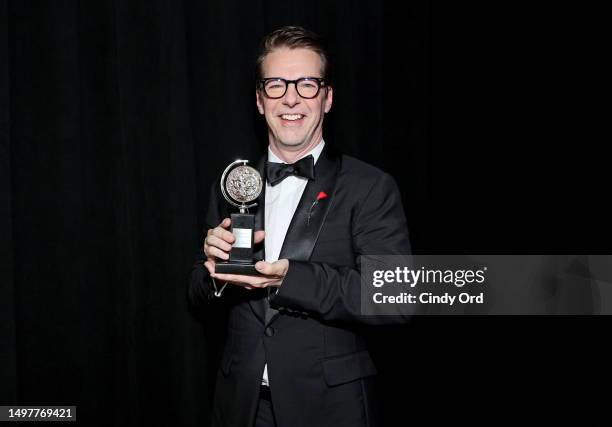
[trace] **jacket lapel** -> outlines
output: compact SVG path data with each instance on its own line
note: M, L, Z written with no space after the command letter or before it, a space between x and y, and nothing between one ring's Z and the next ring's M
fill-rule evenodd
M304 191L286 234L280 254L278 259L285 259L305 261L309 260L315 245L328 211L333 202L337 175L340 161L338 157L329 152L326 146L315 166L315 179L309 181ZM313 206L319 192L325 192L328 196L321 200Z
M291 260L308 261L311 255L328 212L333 203L338 173L341 165L340 157L326 146L320 156L315 166L315 178L309 181L306 186L288 229L280 254L279 259L285 258ZM266 303L266 324L274 320L278 314L277 310L271 308ZM320 192L324 192L327 196L313 205Z

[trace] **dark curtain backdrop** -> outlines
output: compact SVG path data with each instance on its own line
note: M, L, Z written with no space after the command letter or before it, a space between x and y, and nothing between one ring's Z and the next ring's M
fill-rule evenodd
M265 127L254 106L253 63L259 38L279 25L301 24L327 36L336 65L335 101L325 127L326 142L391 172L400 185L415 250L422 252L562 252L609 248L609 234L600 233L606 210L569 226L590 203L580 183L600 179L590 175L582 181L564 167L563 159L582 160L576 149L550 155L558 139L548 139L542 130L559 123L541 114L541 99L554 92L543 78L535 102L529 101L532 69L537 78L541 56L517 54L527 36L543 20L536 14L517 32L508 15L483 4L442 7L420 0L399 6L392 2L344 1L20 1L0 0L0 196L2 267L0 278L0 404L77 404L80 424L95 426L206 426L223 325L220 313L188 313L185 292L195 249L199 246L210 184L235 156L256 159L266 147ZM583 333L600 325L591 319L467 318L419 318L406 327L377 331L373 351L380 370L386 425L409 425L416 416L473 420L484 406L500 414L516 413L510 388L521 387L522 410L538 409L542 393L561 393L570 381L593 376L604 346ZM580 372L567 367L567 353L578 348L590 357ZM566 137L575 131L569 121L561 126Z

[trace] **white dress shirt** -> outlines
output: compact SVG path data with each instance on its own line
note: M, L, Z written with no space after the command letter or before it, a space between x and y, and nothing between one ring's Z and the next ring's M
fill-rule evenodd
M272 263L278 260L285 237L291 221L308 181L305 177L289 176L275 186L272 186L266 182L265 205L265 223L264 227L265 233L265 261ZM301 158L305 157L313 154L315 165L323 149L325 143L322 139L319 144L310 151L302 156ZM268 162L285 163L274 154L268 146ZM263 374L262 384L269 386L267 368L266 363Z

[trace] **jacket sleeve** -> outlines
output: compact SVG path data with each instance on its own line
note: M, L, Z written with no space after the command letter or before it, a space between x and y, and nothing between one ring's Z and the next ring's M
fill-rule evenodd
M199 242L199 247L196 251L195 261L191 273L188 288L188 301L193 306L209 303L217 298L214 294L213 283L208 271L204 265L206 258L203 251L203 242L205 237L206 231L204 231L203 235ZM206 217L204 230L216 227L220 223L223 218L224 212L222 212L219 205L218 188L218 181L213 184L210 193L210 199Z
M373 184L353 220L352 229L353 248L356 259L356 267L335 266L325 263L290 260L288 272L275 296L270 299L272 308L301 311L326 321L336 321L377 325L377 324L405 323L410 317L398 314L390 315L361 315L361 258L370 255L409 255L411 250L406 222L399 191L393 178L387 174L382 174Z

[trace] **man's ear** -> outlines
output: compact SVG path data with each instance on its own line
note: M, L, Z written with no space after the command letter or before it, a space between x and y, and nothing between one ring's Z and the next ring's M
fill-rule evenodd
M324 112L327 113L330 111L333 101L333 89L331 86L327 86L329 87L326 87L326 91L327 91L325 99L325 107Z
M259 90L256 90L256 102L259 113L263 115L264 113L263 103L261 99L261 95Z

